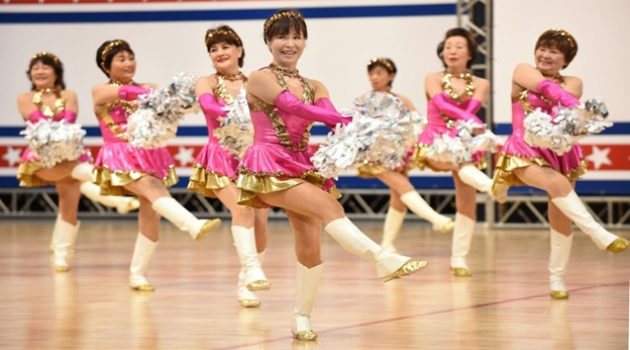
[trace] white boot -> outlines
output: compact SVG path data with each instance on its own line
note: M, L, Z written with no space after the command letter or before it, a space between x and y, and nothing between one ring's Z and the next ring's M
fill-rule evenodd
M567 236L552 229L550 231L550 256L549 261L550 283L550 295L552 299L567 299L569 295L564 282L564 275L566 271L566 267L569 260L573 238L573 233Z
M381 248L385 250L392 253L397 253L397 250L394 245L394 242L400 231L406 214L406 210L401 212L390 206L387 212L384 224L382 241L381 244Z
M310 320L310 317L321 278L324 264L322 263L309 269L298 262L296 274L296 299L292 324L292 333L295 339L302 341L315 341L317 338L317 334L313 332Z
M451 232L454 226L453 220L445 216L438 213L426 203L422 197L414 190L404 194L400 197L402 202L414 213L420 217L428 221L433 225L433 230L444 233Z
M507 187L501 187L501 190L497 194L493 193L493 180L491 179L484 173L471 164L467 164L458 169L458 174L461 180L465 183L473 187L479 191L484 192L488 194L498 202L503 204L507 199Z
M77 180L84 182L90 182L94 181L92 176L94 167L92 164L88 163L79 163L72 169L71 173L71 177Z
M455 220L455 227L453 235L451 263L451 270L453 270L454 275L460 277L468 277L472 275L466 262L466 257L469 251L475 227L475 221L467 216L460 213L456 213Z
M600 250L607 250L613 252L622 252L627 248L629 241L613 234L604 229L590 214L575 192L571 191L566 197L557 197L552 199L552 202L586 234L589 236Z
M155 290L154 286L149 283L145 276L145 275L159 242L152 241L141 233L138 234L130 267L130 272L129 285L132 289L140 291L153 291Z
M91 182L83 182L80 187L81 193L94 202L97 202L108 207L116 208L117 212L120 214L126 214L130 211L138 209L140 205L138 198L121 196L101 195L100 192L100 187Z
M270 288L270 284L261 268L257 255L254 228L247 228L240 226L232 226L231 228L234 244L241 264L241 268L244 272L245 276L243 282L250 291L263 290L267 290Z
M168 220L181 230L189 233L194 240L200 240L209 232L219 227L221 223L221 219L202 220L198 219L172 197L160 197L152 203L152 208L159 214Z
M53 230L54 262L54 267L56 271L61 272L69 271L69 267L67 259L70 253L70 250L73 246L81 223L77 221L77 225L73 225L58 217Z
M239 278L237 286L237 298L240 305L247 308L254 308L260 306L260 301L256 294L249 290L244 282L246 275L243 267L241 267L238 278ZM266 250L257 254L258 260L262 266Z
M428 262L412 260L408 257L388 252L384 250L378 245L370 239L362 232L346 217L334 220L327 224L324 229L328 233L347 251L369 262L377 264L377 274L384 282L414 273L426 267Z

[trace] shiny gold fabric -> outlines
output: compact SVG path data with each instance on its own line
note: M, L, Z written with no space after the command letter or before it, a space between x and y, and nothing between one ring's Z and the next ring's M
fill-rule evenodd
M244 205L255 208L264 208L270 206L258 197L259 192L263 194L281 191L297 186L304 183L310 183L320 188L323 186L326 179L315 171L308 171L304 173L299 177L289 177L282 172L270 174L266 173L256 173L246 170L240 169L237 185L239 192L237 200L238 204ZM334 186L327 190L336 199L342 196Z
M37 187L46 186L54 183L44 181L44 180L36 176L35 173L38 171L46 168L42 163L38 162L25 162L20 164L18 169L17 178L20 181L19 186L22 187Z
M112 171L104 166L103 167L95 168L95 173L94 182L100 187L102 195L134 195L122 187L145 176L154 176L153 174L137 171ZM175 171L174 167L170 166L166 177L161 179L162 184L167 188L172 186L178 182L178 177Z
M543 167L550 167L549 163L542 158L527 158L514 155L510 155L502 153L499 158L495 166L496 170L493 181L494 181L494 188L498 185L519 186L527 186L513 173L515 169L527 167L531 165L537 165ZM570 181L574 181L582 178L587 171L587 162L583 159L582 159L578 168L573 169L568 173L563 175Z
M410 160L409 167L417 167L421 170L428 168L434 171L439 172L448 172L451 170L440 169L433 167L429 162L429 146L422 144L416 144L412 155ZM486 169L488 165L487 164L486 158L485 156L473 163L475 167L481 170Z
M226 187L231 183L235 183L235 181L229 177L206 169L202 165L198 164L193 167L193 171L190 177L190 181L187 188L193 192L202 194L206 197L216 198L215 190Z
M375 178L384 173L392 171L395 171L405 175L407 174L408 169L404 168L399 170L391 170L376 164L366 164L361 166L357 170L357 176L363 178Z

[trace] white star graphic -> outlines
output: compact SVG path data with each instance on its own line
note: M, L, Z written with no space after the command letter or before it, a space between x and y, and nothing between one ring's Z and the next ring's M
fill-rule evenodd
M180 145L178 152L175 156L174 158L178 160L181 166L185 166L190 163L194 163L193 151L194 153L194 148L188 148L181 146Z
M612 163L608 157L608 155L611 149L609 148L605 148L600 150L597 146L593 146L593 152L589 155L585 159L594 163L594 165L595 169L599 169L603 164L608 165L612 165Z
M16 164L20 162L21 156L21 152L20 148L16 148L14 149L13 147L9 146L6 153L3 155L3 159L7 161L8 162L10 167L12 167Z

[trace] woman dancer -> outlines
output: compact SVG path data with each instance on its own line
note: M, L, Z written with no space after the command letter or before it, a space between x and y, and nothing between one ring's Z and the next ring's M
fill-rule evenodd
M218 198L229 210L232 215L232 235L241 265L237 287L237 299L242 307L259 307L260 301L252 291L269 289L270 285L260 267L266 245L266 222L268 209L251 209L237 204L236 169L240 160L223 148L214 132L219 126L219 117L225 117L226 113L223 107L227 104L238 104L245 101L245 89L247 77L238 69L243 66L245 53L241 39L235 31L228 26L222 26L206 31L205 42L212 63L217 72L212 75L198 79L196 86L196 94L207 121L209 140L196 158L188 189L208 197Z
M438 213L426 203L414 188L408 178L406 165L396 169L386 169L381 166L369 164L358 169L358 176L366 178L376 177L388 186L390 190L390 202L384 225L381 247L391 252L397 252L393 244L400 231L406 212L407 207L418 216L432 223L434 230L445 233L453 230L454 223L452 219ZM415 107L407 97L391 92L392 84L397 72L396 66L390 58L373 58L368 63L367 70L373 92L382 92L391 94L403 101L409 112L417 111ZM364 102L365 96L360 96L359 100Z
M335 199L338 195L333 181L322 177L310 161L313 152L308 149L309 131L314 121L320 121L332 128L338 123L346 124L347 120L335 111L324 85L318 81L302 77L296 67L308 37L306 24L301 14L294 10L280 10L267 19L264 25L264 39L272 55L272 64L250 75L247 91L254 131L254 143L246 152L238 170L239 203L254 207L275 206L285 208L296 238L297 271L296 301L291 330L297 340L314 341L318 336L311 330L310 317L318 284L321 278L323 264L320 257L320 238L322 222L326 224L325 230L348 251L377 265L378 276L386 281L416 272L426 266L426 261L418 261L385 251L367 237L346 217L342 207Z
M148 149L134 147L129 144L124 132L129 114L137 108L135 101L139 95L149 91L146 85L138 85L132 79L135 74L136 64L134 53L126 41L118 39L104 42L97 50L96 59L97 65L109 79L108 83L100 84L93 87L92 92L94 108L104 140L104 146L100 149L95 165L95 182L100 185L101 193L108 194L135 193L140 200L139 217L139 230L130 269L130 287L136 290L151 291L155 289L144 276L147 270L158 243L160 216L164 216L181 230L189 233L193 239L198 240L220 225L220 219L199 220L169 195L167 188L176 183L178 179L173 167L173 161L166 148Z
M60 272L69 270L67 256L73 250L79 228L77 216L80 194L82 193L92 200L107 206L116 208L118 212L123 214L138 208L139 202L134 197L101 196L99 188L91 182L93 166L89 163L91 156L86 152L76 161L65 161L47 168L32 150L28 148L23 152L17 176L22 187L35 187L54 184L57 189L59 213L54 226L50 248L54 253L55 258L54 262L55 270ZM65 89L63 64L55 54L40 51L31 58L27 75L32 84L31 91L21 94L17 102L19 111L27 122L36 123L42 120L64 121L71 124L76 121L78 109L77 96L73 91Z
M426 76L425 85L428 102L427 113L429 122L419 138L418 144L413 156L413 161L422 169L427 167L435 171L452 171L456 194L456 212L452 247L451 268L455 276L466 277L471 275L466 259L470 247L476 220L476 190L492 194L492 180L479 170L486 167L484 153L476 152L471 163L456 164L438 161L428 157L430 147L435 138L443 135L457 137L453 130L455 121L461 120L474 122L478 131L484 128L483 122L475 116L489 95L489 82L485 79L474 77L468 70L476 57L477 45L471 33L461 28L455 28L447 31L445 38L438 46L437 53L445 68L442 72L431 73ZM504 201L504 193L498 199Z
M565 299L569 297L564 280L564 276L569 258L573 238L572 229L572 221L591 238L599 249L614 252L624 251L628 245L628 241L609 232L596 222L586 209L574 190L575 181L586 173L586 166L580 146L576 144L566 153L559 157L553 150L532 147L525 142L523 121L527 114L538 108L550 114L553 114L553 107L559 104L569 108L578 106L583 87L582 81L577 77L560 75L560 71L568 66L576 55L578 48L575 38L563 29L551 29L544 32L536 42L534 57L536 67L523 63L518 65L514 70L512 89L512 123L513 131L506 141L496 166L497 170L494 179L496 188L512 185L528 185L545 190L549 195L548 208L551 247L549 264L551 297L555 299Z

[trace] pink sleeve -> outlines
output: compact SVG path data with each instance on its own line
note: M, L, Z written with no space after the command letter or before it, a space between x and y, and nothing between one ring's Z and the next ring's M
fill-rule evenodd
M73 111L69 110L65 110L61 113L63 113L62 119L69 123L75 123L77 118L77 114Z
M313 105L305 104L288 90L284 90L274 98L274 105L278 108L286 112L301 118L309 120L322 122L330 128L334 128L336 124L340 123L344 125L348 123L349 121L338 113L330 101L325 98L318 99L319 104Z
M473 114L477 114L477 112L481 109L482 105L482 103L478 100L474 99L470 99L467 106L466 111Z
M215 96L209 93L205 93L200 95L198 99L200 106L206 116L225 116L226 112L223 109L223 105L215 97Z
M571 108L580 105L580 101L556 83L552 81L548 80L544 80L539 83L538 87L538 92L545 97L549 99L566 107Z
M466 121L471 120L483 127L484 123L475 115L463 109L461 109L454 104L450 102L446 99L446 92L444 92L434 96L432 99L434 103L440 112L454 119L459 120L464 120Z
M134 85L124 85L119 88L118 93L119 97L124 100L129 101L135 100L139 97L137 96L148 93L150 90L146 88Z

